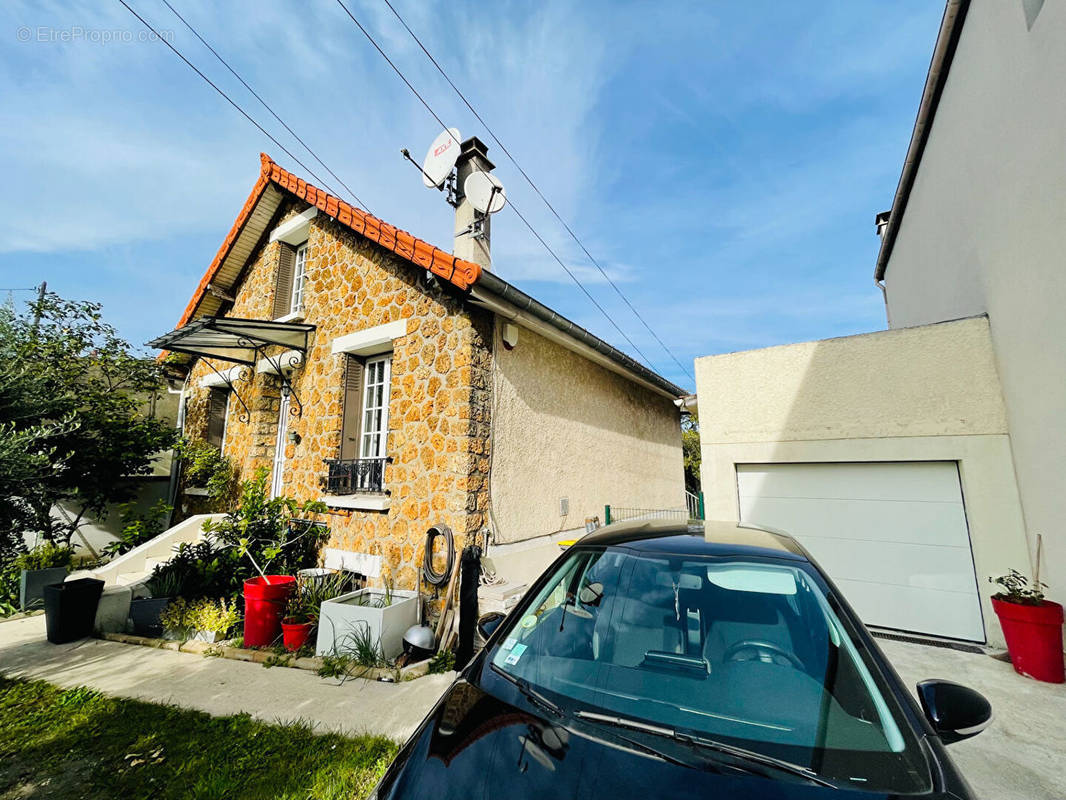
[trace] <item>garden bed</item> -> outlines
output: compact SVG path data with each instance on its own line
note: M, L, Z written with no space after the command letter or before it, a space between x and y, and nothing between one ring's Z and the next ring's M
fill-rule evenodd
M230 642L211 643L190 640L184 641L145 637L119 633L105 633L100 637L109 641L211 657L257 663L272 667L288 667L321 673L331 671L330 657L305 656L281 652L273 648L257 649L244 648ZM363 668L353 664L350 677L359 677L370 680L394 681L398 679L402 681L412 680L428 673L429 659L399 668Z

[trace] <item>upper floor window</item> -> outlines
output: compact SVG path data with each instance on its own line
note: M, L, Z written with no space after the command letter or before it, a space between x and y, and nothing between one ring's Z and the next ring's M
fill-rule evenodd
M296 248L294 263L291 302L289 312L295 313L303 310L305 288L307 276L306 270L307 248L306 243Z
M304 306L307 277L307 243L302 244L296 247L282 242L279 252L273 311L273 319L289 318L293 315L301 314Z

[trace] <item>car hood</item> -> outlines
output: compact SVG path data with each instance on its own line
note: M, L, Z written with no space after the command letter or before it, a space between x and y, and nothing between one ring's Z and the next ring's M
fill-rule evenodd
M671 797L731 798L737 800L819 800L823 798L876 800L895 796L817 786L784 775L780 781L757 775L682 767L633 748L617 737L629 732L564 721L510 704L463 679L454 683L396 759L380 786L378 798L460 798L464 800L505 797L511 800L596 797L619 800ZM925 797L950 797L938 794Z

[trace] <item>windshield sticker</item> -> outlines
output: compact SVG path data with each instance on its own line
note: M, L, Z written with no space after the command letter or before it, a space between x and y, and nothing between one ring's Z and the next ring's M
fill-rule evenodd
M535 627L538 621L537 617L533 615L527 615L522 619L520 623L521 627L528 629Z
M502 645L502 650L511 650L515 645L517 641L515 638L507 638Z
M524 644L516 644L513 648L510 654L505 660L505 664L510 665L516 665L528 647Z

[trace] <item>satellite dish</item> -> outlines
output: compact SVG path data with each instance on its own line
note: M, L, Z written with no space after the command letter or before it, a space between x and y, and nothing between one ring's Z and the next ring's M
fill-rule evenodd
M463 191L472 206L481 213L492 214L501 210L507 204L503 184L493 175L487 172L475 171L470 174L464 182Z
M422 166L424 185L430 188L441 188L455 164L460 152L460 132L455 128L449 128L438 136L429 147Z

